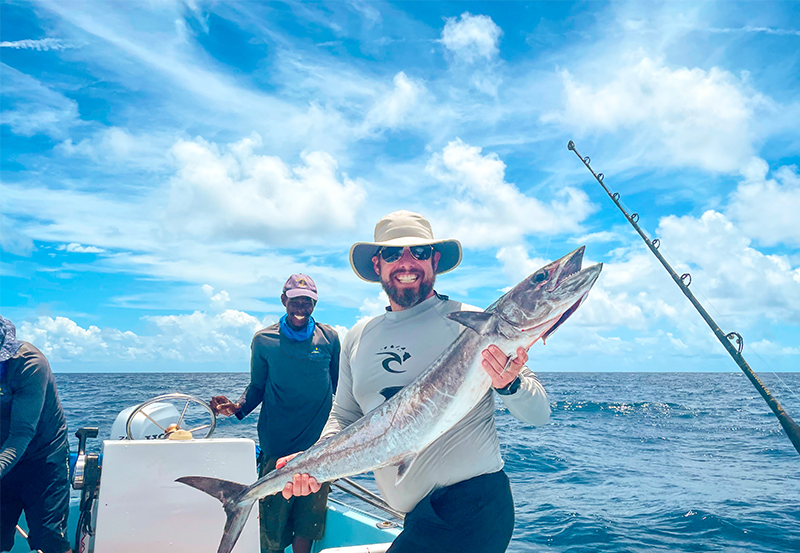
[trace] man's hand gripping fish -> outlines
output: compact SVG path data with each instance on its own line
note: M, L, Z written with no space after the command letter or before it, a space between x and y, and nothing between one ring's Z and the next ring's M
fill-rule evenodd
M544 340L572 314L586 298L602 269L602 263L581 270L584 246L541 268L504 295L484 312L463 311L451 313L448 317L467 327L457 338L418 378L371 412L329 439L313 446L294 458L283 467L270 473L250 486L210 477L188 476L176 480L208 493L222 502L227 518L218 553L230 553L242 531L253 505L258 499L281 492L295 473L308 473L322 483L392 465L398 465L398 482L402 480L419 453L452 427L475 407L491 387L491 379L481 365L481 351L493 344L512 355L519 346L528 348L540 338Z

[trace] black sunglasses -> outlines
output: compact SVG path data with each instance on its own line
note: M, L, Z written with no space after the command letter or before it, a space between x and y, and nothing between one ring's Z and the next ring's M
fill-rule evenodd
M378 252L384 262L389 263L397 262L403 255L404 247L382 247ZM412 256L419 261L424 261L430 259L434 250L433 245L422 245L420 246L409 246L408 248Z

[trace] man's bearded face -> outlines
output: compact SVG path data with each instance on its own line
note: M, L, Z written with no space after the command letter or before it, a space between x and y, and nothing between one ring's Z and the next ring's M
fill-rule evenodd
M393 303L404 309L415 306L429 297L433 290L440 253L435 251L432 257L423 261L417 259L410 254L409 249L405 248L402 257L394 263L385 262L377 254L373 259L376 272L379 276L383 288Z
M381 283L384 290L390 299L395 303L405 309L416 305L428 297L434 287L435 281L435 275L432 270L427 276L425 272L413 269L408 270L399 268L389 272L388 276L384 276L384 270L381 275ZM399 278L409 274L415 274L417 277L416 286L403 285L398 283Z

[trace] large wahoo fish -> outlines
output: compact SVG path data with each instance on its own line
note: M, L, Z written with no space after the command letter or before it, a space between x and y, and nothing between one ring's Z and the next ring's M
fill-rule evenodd
M584 246L541 268L503 296L484 312L453 312L447 316L467 328L418 378L371 412L329 439L310 448L293 459L282 468L274 471L249 486L220 479L192 476L179 478L177 481L199 489L220 500L228 517L217 553L229 553L235 545L256 500L280 492L295 473L308 473L322 483L392 465L398 465L398 482L402 479L420 452L452 427L475 407L491 386L491 380L481 365L481 351L493 343L512 356L519 346L528 348L540 338L545 339L573 313L584 300L600 274L601 263L581 270Z

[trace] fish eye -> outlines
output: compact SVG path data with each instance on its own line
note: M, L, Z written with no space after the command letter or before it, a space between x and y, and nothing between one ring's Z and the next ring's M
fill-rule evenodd
M540 283L544 281L548 277L548 273L545 269L537 273L532 277L532 282L535 283Z

